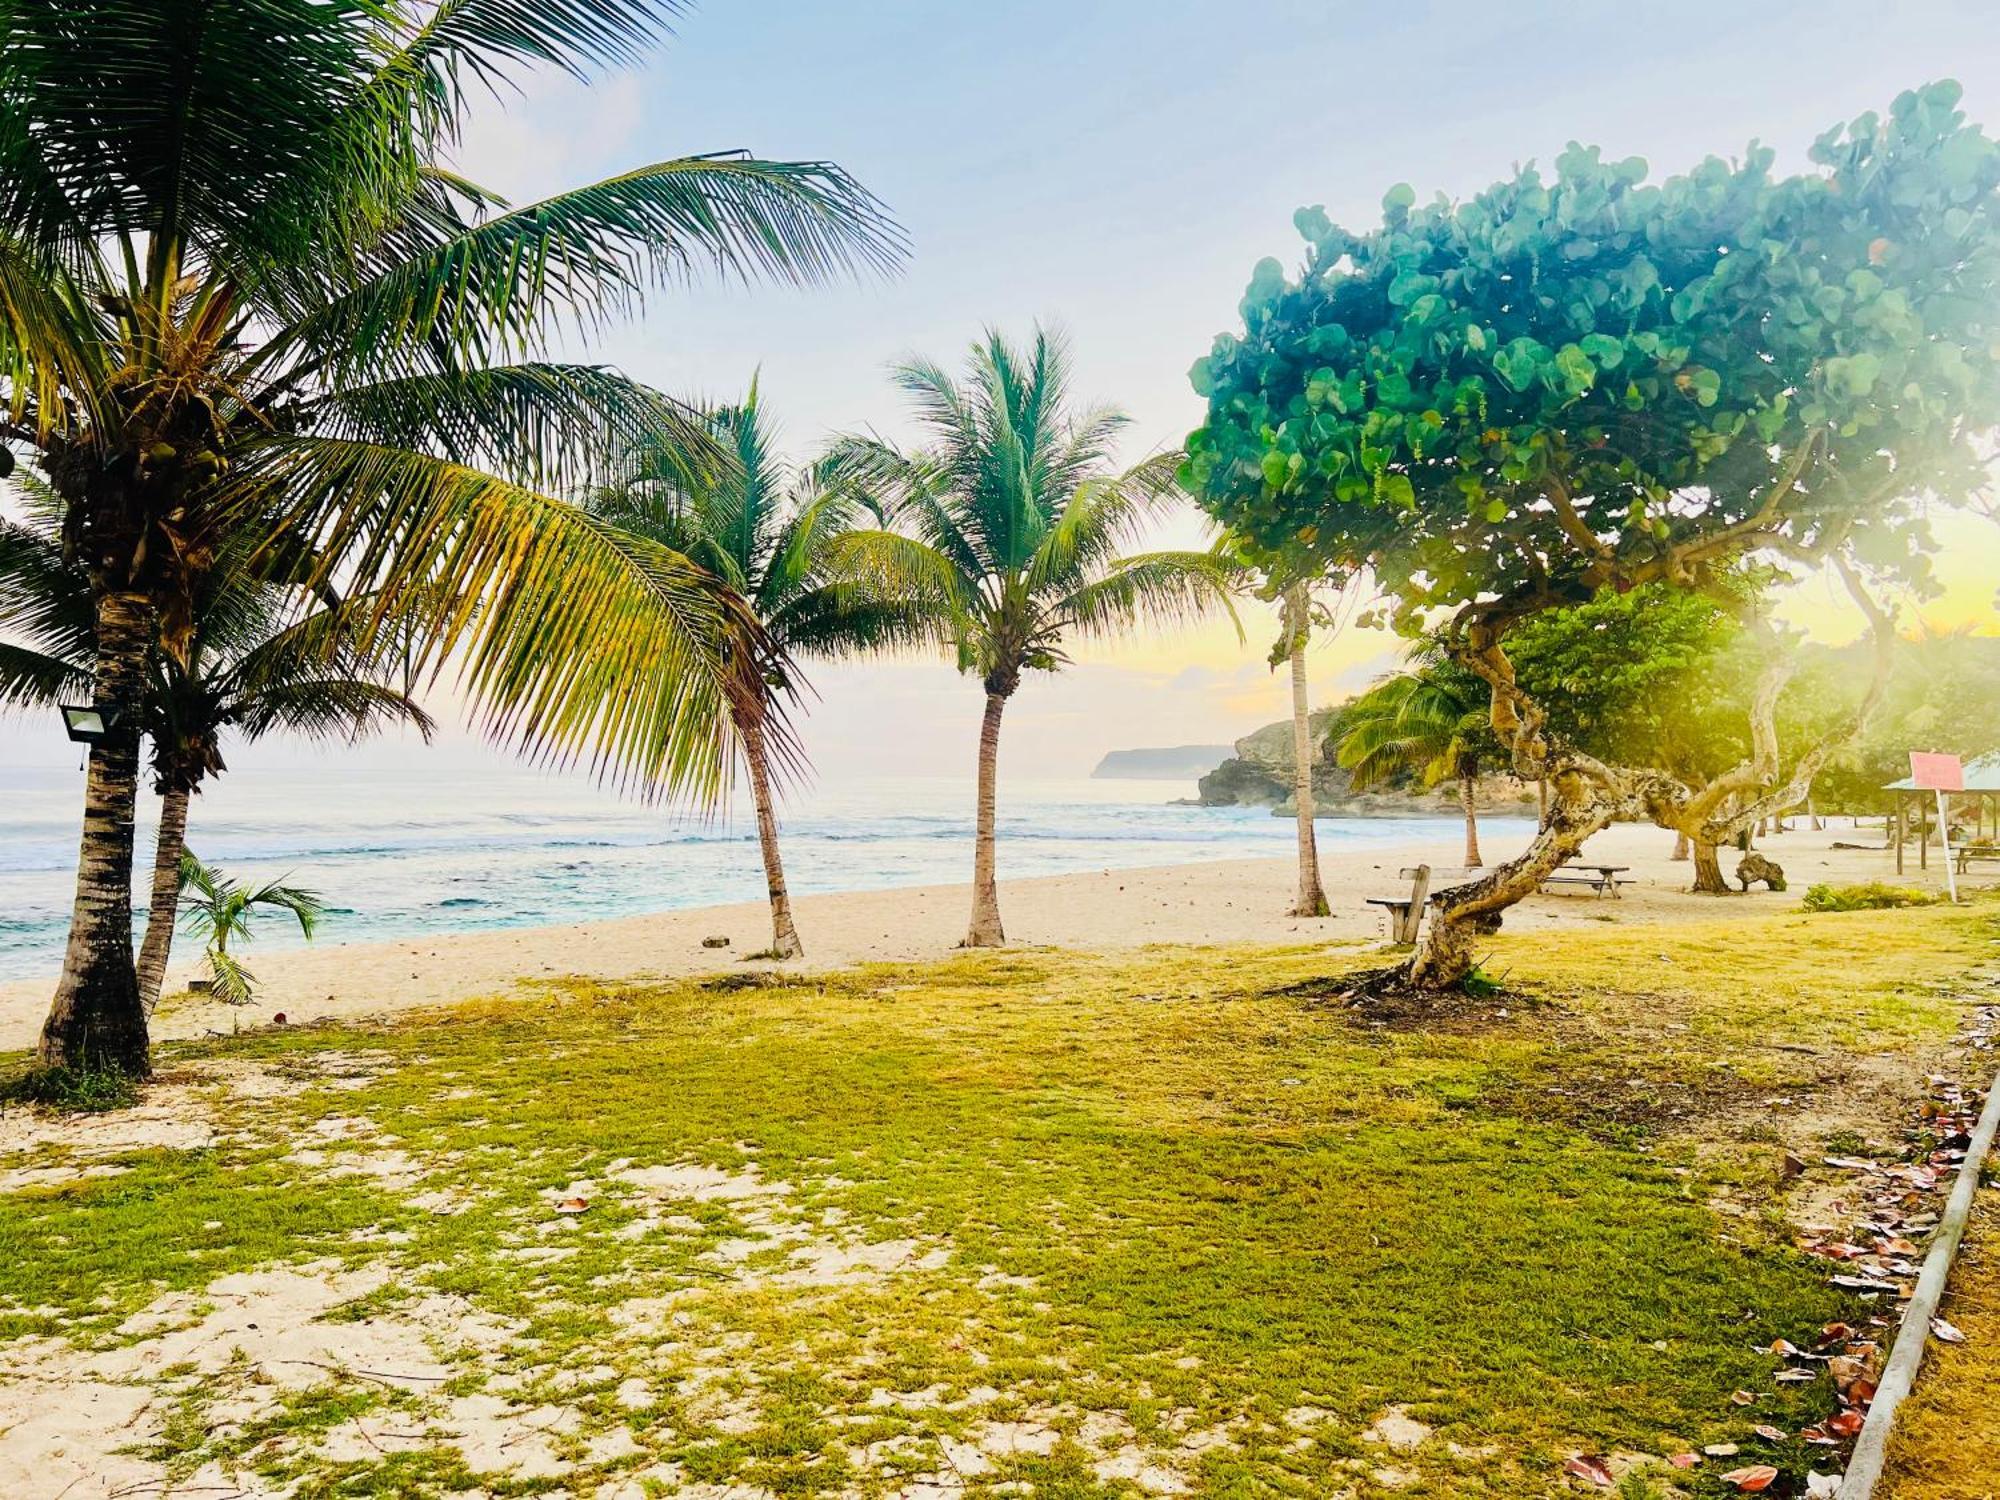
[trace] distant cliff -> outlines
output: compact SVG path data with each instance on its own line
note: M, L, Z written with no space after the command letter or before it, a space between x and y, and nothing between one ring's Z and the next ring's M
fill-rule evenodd
M1186 745L1173 747L1116 750L1107 753L1092 772L1093 779L1184 779L1198 777L1213 770L1232 755L1232 747L1228 745Z
M1198 802L1210 806L1270 806L1276 815L1292 816L1293 741L1289 718L1259 729L1235 742L1233 755L1199 780ZM1313 712L1310 721L1311 741L1318 754L1312 769L1316 815L1331 817L1403 816L1457 811L1457 789L1451 785L1426 791L1413 786L1396 786L1356 793L1348 773L1332 763L1327 753L1328 732L1337 706ZM1480 782L1478 801L1481 810L1516 811L1523 800L1532 801L1532 792L1508 777L1487 777Z

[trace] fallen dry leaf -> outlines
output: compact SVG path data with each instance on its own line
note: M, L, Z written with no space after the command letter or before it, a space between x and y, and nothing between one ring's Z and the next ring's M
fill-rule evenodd
M1824 1424L1828 1432L1839 1438L1848 1438L1857 1435L1863 1427L1865 1419L1859 1411L1849 1409L1841 1412L1831 1418Z
M1722 1482L1733 1485L1739 1492L1763 1492L1779 1477L1779 1471L1771 1465L1754 1465L1732 1471L1722 1476Z
M1702 1455L1691 1451L1672 1455L1668 1461L1674 1467L1680 1469L1691 1469L1698 1466L1702 1460Z
M1959 1344L1967 1341L1967 1335L1942 1317L1935 1317L1931 1323L1931 1333L1945 1343Z
M1754 1394L1748 1391L1739 1389L1733 1392L1729 1398L1732 1403L1740 1407L1747 1407L1754 1404L1757 1398Z
M1595 1456L1577 1455L1566 1460L1562 1470L1567 1474L1584 1479L1597 1486L1609 1489L1615 1485L1615 1480L1605 1462Z
M1784 1430L1768 1424L1758 1424L1752 1428L1755 1433L1769 1441L1778 1442L1785 1440L1787 1434Z
M589 1206L589 1200L579 1197L568 1197L557 1203L555 1207L555 1212L560 1215L577 1215L586 1211Z

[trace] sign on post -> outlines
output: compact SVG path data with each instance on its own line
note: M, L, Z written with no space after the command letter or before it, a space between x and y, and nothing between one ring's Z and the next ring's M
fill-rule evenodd
M1909 755L1912 783L1915 789L1933 789L1936 796L1941 844L1949 894L1954 904L1957 900L1953 857L1951 848L1946 793L1964 790L1963 765L1958 755L1912 751Z

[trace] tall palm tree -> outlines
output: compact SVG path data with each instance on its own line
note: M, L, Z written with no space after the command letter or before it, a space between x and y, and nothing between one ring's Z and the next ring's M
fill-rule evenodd
M146 928L136 967L142 1006L150 1013L159 996L175 930L190 802L205 782L226 770L220 747L225 732L253 741L273 732L352 742L395 722L409 724L428 740L434 726L399 670L411 659L401 638L373 631L361 647L373 601L326 599L241 563L220 568L197 591L190 640L180 656L157 648L148 655L138 721L148 744L155 790L161 798ZM23 475L29 510L23 523L0 518L0 630L20 639L0 641L0 708L52 710L61 700L88 693L93 650L88 577L64 555L54 528L61 510L46 488Z
M1351 773L1355 787L1375 786L1401 775L1414 776L1424 787L1434 787L1448 779L1457 782L1465 829L1465 868L1482 867L1476 815L1477 784L1486 750L1488 691L1472 674L1458 667L1434 647L1426 646L1413 655L1410 670L1384 680L1342 710L1336 761Z
M1235 568L1222 551L1161 551L1129 556L1119 554L1176 494L1177 454L1159 454L1123 471L1112 467L1113 440L1129 419L1111 407L1070 408L1067 346L1041 328L1023 351L990 330L971 352L963 382L928 360L898 364L892 375L931 437L930 446L908 453L873 435L845 438L830 460L840 481L870 496L894 529L855 531L840 546L850 565L933 615L955 649L959 671L978 676L986 693L977 760L978 785L972 909L965 946L996 946L1004 941L994 870L998 749L1002 715L1027 670L1061 670L1070 637L1113 637L1144 620L1184 620L1218 606L1229 611Z
M64 541L90 574L95 644L91 694L113 727L90 751L71 943L37 1054L42 1064L146 1071L148 1055L128 918L143 669L154 644L185 654L197 584L230 539L250 531L301 547L385 615L418 604L428 661L455 660L493 735L676 791L713 797L732 754L725 643L755 636L732 593L683 556L616 530L561 499L637 437L681 425L690 450L721 461L686 410L611 370L544 357L558 330L594 330L698 269L803 282L900 260L901 239L876 201L834 165L722 154L671 159L518 207L448 169L474 93L506 90L529 68L552 65L577 75L635 59L658 35L678 0L381 0L350 6L310 0L17 0L0 17L0 440L31 451L65 506Z
M924 613L874 590L838 566L838 545L864 512L853 493L824 485L824 466L789 466L775 449L775 433L754 381L744 402L713 413L712 428L732 461L689 483L686 463L657 444L642 445L632 456L627 476L591 497L593 512L624 530L657 541L702 565L742 597L762 633L763 652L749 667L749 690L731 694L730 704L753 799L773 924L772 956L785 960L803 955L780 858L772 762L785 748L771 743L770 706L775 699L795 699L803 686L794 663L887 649L922 638L932 627Z
M1356 594L1345 577L1292 576L1284 572L1265 571L1259 596L1277 599L1281 632L1269 658L1272 666L1286 665L1290 678L1293 738L1293 791L1297 837L1298 881L1291 916L1324 917L1329 911L1317 855L1316 816L1313 769L1317 756L1312 740L1307 652L1314 632L1337 633ZM1315 596L1316 586L1330 587L1330 601Z

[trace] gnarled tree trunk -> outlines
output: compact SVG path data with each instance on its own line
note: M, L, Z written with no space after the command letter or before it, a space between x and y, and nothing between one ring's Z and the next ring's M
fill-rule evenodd
M1692 887L1695 892L1710 894L1733 894L1733 889L1722 872L1718 845L1697 839L1692 841L1694 877Z
M1293 584L1285 593L1285 610L1292 697L1294 766L1293 775L1297 833L1298 873L1297 893L1291 916L1322 917L1330 914L1317 856L1308 688L1305 657L1309 628L1307 588L1304 584Z
M1676 829L1674 843L1670 857L1673 862L1684 862L1689 860L1691 856L1691 841L1684 830Z
M179 864L185 845L185 833L191 794L185 787L170 786L162 797L159 829L156 838L148 918L136 969L141 1003L149 1016L159 1000L170 955L180 893Z
M1505 909L1537 891L1543 879L1578 852L1588 838L1613 822L1624 802L1573 769L1552 772L1552 792L1547 821L1522 855L1496 866L1483 878L1450 888L1432 907L1428 923L1409 971L1411 980L1433 989L1457 984L1476 965L1478 943L1499 929Z
M749 775L773 925L773 939L769 954L780 960L800 957L804 951L794 923L781 858L770 778L768 749L761 717L751 713L740 726Z
M963 947L990 947L1003 945L1005 938L998 904L995 854L998 750L1002 716L1011 689L999 690L989 680L978 748L975 850L971 918Z
M1478 838L1476 799L1477 787L1476 777L1466 773L1459 778L1460 801L1464 819L1464 864L1467 869L1481 868L1483 864Z
M148 1025L140 996L132 942L132 878L135 810L139 776L139 706L145 660L153 636L154 618L150 601L140 592L104 591L96 599L95 705L113 720L105 739L91 748L88 758L84 818L72 919L62 973L37 1048L38 1063L47 1067L113 1070L141 1077L149 1071Z

